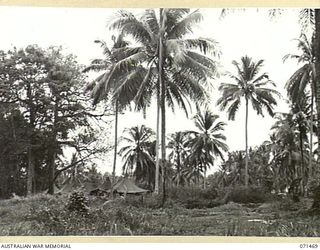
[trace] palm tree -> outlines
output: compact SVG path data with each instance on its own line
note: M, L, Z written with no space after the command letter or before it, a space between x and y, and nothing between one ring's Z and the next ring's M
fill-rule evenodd
M315 88L314 95L316 104L317 116L317 130L316 135L317 133L318 145L320 141L320 8L312 9L308 8L304 8L299 10L298 19L301 25L302 31L303 32L312 30L314 33L313 38L314 50L313 55L314 53L314 70L315 84L314 82ZM270 9L269 14L272 18L282 13L285 9ZM229 9L223 9L221 16L225 16ZM318 156L317 160L320 160L320 150L316 150L318 151ZM318 204L320 205L320 201Z
M170 151L169 156L169 160L172 161L176 168L176 174L175 178L177 186L179 186L181 182L181 171L183 167L183 165L187 155L186 142L186 135L184 132L180 131L174 133L170 135L168 145L167 147Z
M204 180L206 175L206 171L213 165L216 155L217 156L224 160L223 153L227 151L228 147L225 143L226 137L222 133L224 130L225 123L218 120L219 116L214 114L206 108L203 113L199 111L194 118L195 125L199 131L188 131L187 134L191 135L191 137L186 144L190 149L190 153L187 160L189 164L194 165L204 172ZM204 189L205 187L205 181L204 183Z
M305 146L298 142L301 138L301 134L297 128L296 130L295 116L289 113L290 114L277 114L277 121L272 128L274 132L273 149L274 154L273 161L277 170L277 175L281 177L288 186L294 180L299 178L303 179L303 169L298 170L299 164L301 167L301 162L306 161L306 155L301 153L301 147L304 151ZM305 136L302 144L304 144L307 137Z
M312 171L313 156L312 147L312 146L309 141L309 145L305 145L306 143L308 144L308 140L307 133L309 132L310 126L312 131L313 129L313 124L310 124L307 117L310 112L309 111L310 106L306 104L308 99L304 94L300 95L306 97L298 102L293 104L291 110L292 108L293 120L293 126L295 126L296 127L299 134L299 143L301 162L301 170L302 176L301 174L302 182L302 191L304 195L305 193L305 189L308 179L308 172L309 172L309 176ZM305 152L308 147L309 146L309 171L307 171L305 167ZM311 135L311 143L312 141L312 136L314 135Z
M318 143L320 140L320 8L312 9L304 8L299 11L299 18L298 16L299 21L302 25L302 32L311 30L314 31L312 44L314 44L313 52L314 58L314 95L316 104L317 116L317 133ZM283 10L273 11L275 13L281 13ZM318 159L320 159L320 150L318 150Z
M137 179L147 180L150 188L154 173L154 160L150 152L150 147L152 143L152 138L154 133L151 129L146 127L143 125L141 126L137 126L126 129L124 131L127 135L121 137L121 141L127 143L119 150L119 154L121 155L124 162L123 169L123 173L130 175L135 175Z
M117 15L110 24L110 28L117 29L131 37L141 46L136 56L129 58L128 62L133 63L142 63L148 66L148 72L145 76L136 98L138 100L144 95L146 91L155 91L157 96L157 135L159 135L160 113L161 110L161 157L164 164L166 157L166 142L165 138L166 125L165 121L166 115L166 103L173 108L175 102L186 111L188 99L195 100L200 103L206 101L208 97L204 87L208 78L214 76L216 69L216 63L204 54L210 53L216 56L216 44L213 40L203 38L193 39L185 38L188 34L192 33L192 27L202 20L202 14L197 10L191 13L189 9L160 9L158 15L154 9L147 9L140 18L136 18L132 13L122 10ZM159 167L159 157L157 157L156 184L155 192L159 191L158 179ZM155 79L157 80L150 83L150 79ZM159 145L159 136L157 136L157 141Z
M103 72L91 83L87 87L87 91L90 91L93 98L93 105L95 105L102 100L109 99L114 107L115 113L115 123L114 127L115 131L114 146L114 156L112 176L112 182L115 182L115 175L117 154L118 126L118 116L119 112L129 105L133 100L138 87L137 81L138 82L142 80L141 75L146 71L141 67L126 67L125 69L120 67L121 63L129 57L134 56L136 52L134 49L127 49L129 44L124 39L122 33L118 37L112 36L113 44L112 49L109 49L105 41L97 40L95 42L101 45L105 59L94 59L91 63L91 65L84 69L84 72L92 71ZM130 88L123 88L118 92L118 85L125 83L128 85L130 84ZM144 106L141 101L138 106L140 107Z
M294 147L300 152L299 162L301 166L300 171L300 176L302 179L302 191L304 194L307 181L307 173L305 167L305 162L308 160L305 154L307 150L308 146L308 139L307 135L309 127L307 117L309 106L306 105L306 101L307 99L303 93L302 96L298 103L291 104L291 109L290 113L283 113L279 114L277 118L278 120L272 129L276 129L281 132L283 128L288 129L293 132L291 133L300 144ZM286 135L290 135L290 133L281 133ZM309 159L309 163L313 157L311 153L311 159Z
M306 34L302 34L300 38L301 39L297 39L298 43L298 47L302 53L299 55L295 55L289 54L284 57L284 61L289 58L296 59L298 63L302 63L302 65L290 78L287 82L285 86L287 90L289 98L293 103L298 103L305 102L306 98L307 87L310 87L311 97L311 110L309 127L310 131L310 136L309 167L309 175L312 175L313 151L313 137L314 129L313 131L314 112L313 110L314 106L315 88L316 90L315 81L315 70L314 47L312 43L308 41Z
M245 163L244 158L244 152L242 151L233 151L228 154L228 159L223 163L221 167L221 171L223 172L224 178L225 186L235 185L236 184L240 185L244 183L243 176L243 171Z
M274 95L280 95L277 91L266 87L269 84L276 86L269 78L268 73L259 74L264 62L262 59L255 63L249 56L243 56L240 63L233 61L233 65L237 68L237 75L229 74L230 78L236 83L222 83L219 89L222 93L222 97L217 102L217 103L223 111L227 106L229 106L227 111L229 120L234 120L235 115L239 108L242 99L246 100L245 101L245 150L246 154L245 165L245 186L248 187L248 114L248 106L250 101L253 108L258 114L263 116L263 107L272 116L274 115L273 110L274 106L277 104Z

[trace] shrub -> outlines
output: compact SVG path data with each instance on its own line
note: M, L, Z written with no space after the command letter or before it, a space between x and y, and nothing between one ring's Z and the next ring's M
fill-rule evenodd
M162 195L149 194L144 197L144 206L147 208L156 209L161 207L162 199Z
M206 208L212 208L220 205L219 203L212 200L198 199L188 199L190 200L186 200L184 204L185 206L185 208L191 209L195 209L195 208L199 209Z
M233 201L231 202L244 203L261 203L265 202L268 198L266 194L260 189L255 187L249 187L247 188L243 186L239 186L231 189L228 194L226 202Z
M89 208L88 207L88 200L84 195L82 192L73 192L70 196L66 207L69 211L74 212L72 211L79 212L84 214L88 213Z
M168 192L169 199L171 199L181 204L187 208L211 208L217 205L214 201L217 197L217 191L215 188L211 187L204 189L197 187L192 186L194 187L174 187L169 189Z

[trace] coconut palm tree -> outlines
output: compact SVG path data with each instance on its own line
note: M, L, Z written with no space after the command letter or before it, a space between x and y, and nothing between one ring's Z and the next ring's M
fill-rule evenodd
M139 84L145 71L144 67L138 67L128 66L124 68L119 67L122 61L127 59L127 58L135 55L136 51L128 48L129 43L124 38L121 33L118 37L112 36L113 46L109 50L107 43L98 39L95 42L101 45L103 51L104 57L103 59L94 59L89 66L84 69L84 72L92 71L103 72L92 82L87 87L87 91L90 91L93 99L93 105L95 105L102 100L109 100L114 107L115 113L115 123L114 127L115 131L114 146L114 156L112 176L112 180L114 183L116 169L118 130L118 118L119 112L129 106L133 100L138 88ZM142 102L147 102L147 94L138 105L140 109L146 105ZM123 88L118 92L118 85L125 83L128 87L130 84L130 88Z
M142 179L148 181L149 186L151 186L151 181L154 174L154 170L155 164L154 159L150 153L150 147L152 143L152 137L154 136L154 132L150 128L143 126L136 126L123 130L126 135L121 137L121 142L124 142L126 144L119 150L119 154L121 155L124 162L123 169L123 173L130 175L135 175L137 179Z
M315 88L314 94L316 106L317 114L317 130L316 135L317 133L318 145L320 141L320 8L312 9L308 8L304 8L299 11L298 16L298 20L301 25L302 32L308 32L313 31L314 33L313 37L314 51L314 56ZM269 9L269 16L272 18L281 14L285 9ZM224 17L229 11L228 9L223 9L221 16ZM320 160L320 150L317 150L317 154L318 156L317 160ZM318 203L320 205L320 198Z
M314 86L315 84L314 92L317 114L317 133L318 143L320 140L320 8L312 9L308 8L304 8L299 11L298 19L301 24L302 32L308 31L312 30L314 32L312 44L314 44L313 52L314 58ZM280 14L283 10L278 10L276 11L272 10L272 13ZM320 150L318 150L318 159L320 159Z
M187 162L191 165L198 167L200 172L202 170L205 178L207 170L213 165L214 161L217 156L224 160L223 153L227 151L228 147L225 142L226 138L223 134L225 123L218 120L219 116L214 114L206 108L203 113L199 111L194 118L195 125L198 131L188 131L187 134L189 134L191 138L185 143L190 149L190 153L187 158ZM205 187L205 181L204 183L204 189Z
M291 112L293 115L293 125L299 133L299 144L301 161L301 165L302 191L304 195L305 189L308 179L308 177L312 171L313 155L312 146L308 139L307 135L311 126L311 130L313 130L313 124L310 124L308 117L310 107L307 103L307 97L306 97L298 102L293 104L291 108ZM306 170L305 164L306 160L305 153L309 147L309 171ZM303 93L301 96L305 96ZM311 137L311 143L313 134ZM310 145L305 145L308 144Z
M238 185L243 185L244 183L243 176L244 176L243 172L245 163L244 151L234 151L229 153L228 154L228 158L222 165L221 169L223 172L225 176L224 177L225 186Z
M187 155L186 140L186 136L185 132L180 131L174 133L169 136L169 140L167 148L170 150L169 156L168 156L170 161L175 165L176 169L176 173L175 177L176 185L179 186L181 182L181 171Z
M216 63L204 54L209 53L216 56L217 48L216 44L212 39L199 38L195 39L185 38L188 34L192 33L193 26L202 20L202 14L197 10L191 13L190 9L160 9L158 14L154 9L147 9L140 18L135 17L132 13L122 10L114 17L110 25L111 28L117 29L133 38L140 48L136 56L128 58L127 63L142 63L149 66L148 72L145 76L138 93L136 99L143 97L147 89L157 93L157 135L159 135L160 113L161 110L161 157L164 164L166 157L166 141L165 137L166 125L165 121L166 115L166 104L173 107L175 101L178 105L187 111L188 100L195 100L200 103L206 101L208 97L204 87L209 77L214 77L216 70ZM155 191L158 192L159 188L158 181L159 165L157 156L156 185ZM155 79L151 88L150 78ZM159 136L157 136L157 141L159 145Z
M227 111L229 120L234 120L236 112L238 111L243 98L245 102L245 150L246 154L245 165L245 186L248 186L248 112L249 102L251 102L253 108L258 114L263 116L263 109L266 109L270 116L274 115L273 111L274 107L277 103L275 97L281 95L275 90L267 87L268 84L275 85L269 78L268 74L266 73L259 75L261 69L264 61L262 60L255 62L248 56L241 57L240 63L233 61L233 65L237 68L237 74L229 74L230 78L236 83L222 83L219 89L222 93L222 97L218 99L217 104L220 105L221 110L225 110L227 106L229 106Z
M289 54L284 57L284 60L290 59L297 59L298 63L302 63L302 66L296 71L294 73L287 82L285 86L290 100L298 105L302 102L306 102L306 93L310 91L311 95L311 110L309 126L310 134L309 169L309 175L312 175L313 151L313 137L314 129L313 131L314 117L314 106L315 88L316 90L315 81L315 66L314 47L312 43L313 42L309 42L306 35L302 34L300 38L301 39L297 39L298 43L298 47L301 52L302 53L298 55L294 54Z
M297 125L293 114L289 113L290 114L277 114L276 118L277 121L272 128L274 132L274 138L272 148L274 154L273 159L274 166L277 172L277 177L281 177L288 187L294 180L300 179L299 178L303 179L303 170L301 167L301 161L307 161L306 154L301 154L301 147L305 149L308 144L304 142L307 138L306 135L303 141L303 146L299 141L302 135L297 128Z
M289 125L289 129L292 133L292 134L298 142L295 147L300 154L299 160L300 166L299 174L302 179L302 192L304 193L307 181L307 177L308 175L305 167L305 163L307 160L312 161L313 155L310 160L305 154L308 148L308 139L307 135L309 127L307 117L309 106L306 105L307 97L299 99L299 103L295 103L291 104L291 109L290 113L282 113L277 116L278 121L276 123L273 127L273 129L276 129L281 132L283 128L287 129ZM290 135L290 133L281 133L285 135ZM303 93L302 96L306 96Z

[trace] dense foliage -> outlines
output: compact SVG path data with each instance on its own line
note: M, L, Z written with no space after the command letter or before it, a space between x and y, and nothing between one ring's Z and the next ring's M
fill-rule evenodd
M0 112L1 146L2 153L1 158L0 171L8 174L1 174L1 180L0 197L9 197L14 193L21 195L48 190L50 194L54 192L54 181L62 171L74 166L65 162L62 157L66 148L72 148L80 155L81 160L85 160L95 153L104 152L104 147L96 147L98 131L90 125L90 119L98 118L88 103L89 99L83 94L83 88L86 83L86 77L81 71L81 67L76 61L75 57L71 55L63 55L61 48L53 48L43 49L33 45L20 50L15 48L11 51L1 53L0 67L1 87L0 98L1 108ZM8 185L12 180L16 185Z

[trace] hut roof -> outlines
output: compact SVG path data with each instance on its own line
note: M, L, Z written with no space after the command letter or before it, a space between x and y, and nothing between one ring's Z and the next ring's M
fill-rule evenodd
M118 193L135 194L140 194L148 192L148 190L143 189L137 186L133 181L133 180L126 178L123 179L119 181L114 185L113 190L117 192Z

